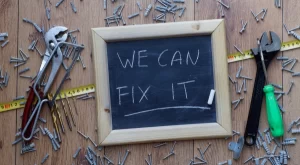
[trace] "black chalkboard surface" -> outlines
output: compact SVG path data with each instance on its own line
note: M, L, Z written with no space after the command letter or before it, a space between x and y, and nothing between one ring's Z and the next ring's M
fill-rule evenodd
M214 74L213 67L211 35L153 39L143 40L107 42L107 49L110 91L112 119L112 130L135 128L177 125L211 123L216 122L216 113L215 102L210 106L206 105L211 88L214 89Z

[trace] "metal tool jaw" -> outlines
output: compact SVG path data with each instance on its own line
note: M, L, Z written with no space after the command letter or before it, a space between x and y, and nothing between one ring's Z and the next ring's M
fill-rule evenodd
M67 28L62 26L57 26L55 27L50 29L45 35L45 41L47 49L47 51L51 54L53 50L59 42L63 42L67 40ZM44 89L44 96L46 96L48 92L49 88L50 88L59 69L63 61L63 56L60 48L57 48L55 55L52 58L52 67L51 72L49 76L48 81Z
M258 47L256 48L251 49L251 51L255 58L257 66L257 70L255 82L254 86L253 91L248 118L248 119L244 136L245 140L245 144L249 146L255 145L258 128L260 119L261 109L263 98L263 88L265 84L265 77L263 69L263 67L260 54L260 48ZM268 67L271 61L280 50L281 46L281 41L277 34L271 31L270 30L270 34L271 40L269 41L267 34L267 32L264 32L260 39L260 44L264 57L264 61L266 68Z
M271 31L270 32L270 37L271 35L270 41L269 41L267 32L264 32L260 39L260 42L264 56L265 62L266 63L270 64L269 63L278 52L280 51L281 47L281 41L278 35L275 33ZM256 62L261 62L260 55L260 50L258 46L257 48L250 49L255 58Z

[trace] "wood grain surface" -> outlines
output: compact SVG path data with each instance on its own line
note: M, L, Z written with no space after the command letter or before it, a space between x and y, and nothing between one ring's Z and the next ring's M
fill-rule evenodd
M69 0L65 0L58 8L54 7L58 0L46 0L47 7L51 8L51 21L46 20L44 1L30 0L0 0L0 32L9 32L9 44L5 47L0 49L0 67L9 72L10 78L9 85L0 92L0 103L10 101L17 96L26 95L26 91L30 84L29 80L18 77L18 71L26 67L30 67L30 71L26 75L34 76L38 70L42 60L37 52L28 51L27 48L33 39L39 38L38 48L41 52L45 51L42 35L37 32L32 25L23 22L22 18L27 18L48 29L55 25L67 26L70 30L80 28L80 33L74 33L79 43L86 45L81 55L87 68L83 69L79 61L71 71L71 81L67 81L63 87L65 89L94 83L94 72L92 60L92 37L91 28L106 26L104 18L111 15L116 6L125 3L123 14L128 26L139 24L148 24L155 23L151 17L159 13L153 10L147 18L143 16L144 11L140 11L140 16L130 19L126 16L139 11L135 0L119 0L113 4L108 0L107 10L103 10L103 0ZM87 101L77 100L76 105L79 110L79 115L75 115L77 127L70 131L67 127L64 116L63 117L66 133L62 135L62 143L59 151L54 152L48 137L39 134L39 140L35 140L37 151L23 155L20 154L21 144L13 146L11 144L15 139L15 134L20 126L22 109L5 112L0 114L0 164L7 165L28 165L39 164L47 152L50 156L44 165L83 164L89 164L84 157L86 146L94 146L75 131L79 130L96 141L97 137L96 106L95 101L92 99ZM286 23L289 29L296 27L300 19L297 15L299 11L300 3L296 0L283 1L281 9L275 8L274 1L251 0L246 1L234 0L222 0L230 5L230 9L225 11L225 19L227 47L228 53L235 53L234 45L245 51L256 46L256 40L265 31L274 31L285 41L295 40L292 36L288 36L282 25ZM147 154L152 153L153 165L187 165L194 156L199 156L198 147L203 150L210 142L211 146L207 151L204 156L208 163L213 165L232 158L232 152L227 149L228 143L233 140L237 141L238 135L232 138L224 139L216 139L177 141L175 148L175 156L162 160L169 152L174 143L168 142L166 146L159 148L152 148L156 143L115 146L106 147L101 151L96 151L100 155L106 154L117 165L119 152L124 156L126 148L131 151L125 164L130 165L146 165ZM289 73L281 71L281 61L273 60L270 65L268 71L269 80L273 83L283 85L284 92L288 90L290 81L294 81L295 85L289 95L284 95L280 102L286 111L283 115L285 127L300 116L298 97L300 86L300 81L298 77L292 77ZM199 0L198 4L191 0L185 0L186 11L181 18L176 17L176 21L185 21L222 18L218 10L220 6L215 0ZM231 101L243 96L244 99L236 110L232 110L232 125L234 130L238 131L243 135L245 130L254 82L253 80L247 82L247 92L240 95L236 94L233 85L231 85ZM243 66L242 74L255 79L256 65L254 59L229 64L229 75L234 78L239 66ZM26 65L16 69L9 62L10 56L18 56L18 49L22 49L31 56ZM245 146L240 159L232 163L240 165L252 154L257 157L265 155L265 151L261 147L260 151L254 147ZM300 161L298 152L300 145L286 147L291 157L288 165L297 165ZM47 120L47 124L37 123L54 131L49 109L45 106L40 115ZM251 14L250 9L257 13L263 8L269 8L265 20L257 23ZM286 56L297 59L300 50L296 49L277 54L280 56ZM267 126L265 105L263 103L260 126L262 132ZM243 35L239 34L242 19L249 23ZM149 3L154 4L154 0L140 0L141 5L144 9ZM73 160L72 155L79 146L83 149L77 158ZM69 4L73 1L77 9L77 13L73 12ZM61 67L57 80L61 79L65 71ZM300 65L296 64L294 71L300 71ZM284 137L297 137L287 132ZM57 81L51 91L55 90L59 85ZM170 14L166 20L174 21ZM268 148L273 149L274 143ZM60 110L62 104L59 102ZM239 84L243 83L239 80Z

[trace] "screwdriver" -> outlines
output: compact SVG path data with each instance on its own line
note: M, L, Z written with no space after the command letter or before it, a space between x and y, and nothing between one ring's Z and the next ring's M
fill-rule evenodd
M273 137L279 137L283 136L284 132L283 122L278 104L274 94L274 87L268 82L266 66L265 65L264 58L261 46L259 39L258 40L258 44L260 51L260 55L262 63L264 73L267 85L264 86L263 90L265 94L266 98L266 101L267 117L271 133Z

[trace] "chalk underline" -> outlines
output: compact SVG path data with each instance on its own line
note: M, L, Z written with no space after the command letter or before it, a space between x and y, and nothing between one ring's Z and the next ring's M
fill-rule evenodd
M164 107L151 109L138 112L124 115L126 117L135 115L145 113L156 111L170 109L184 109L182 108L187 109L199 109L206 110L210 110L210 108L209 107L193 106L173 106L171 107Z

